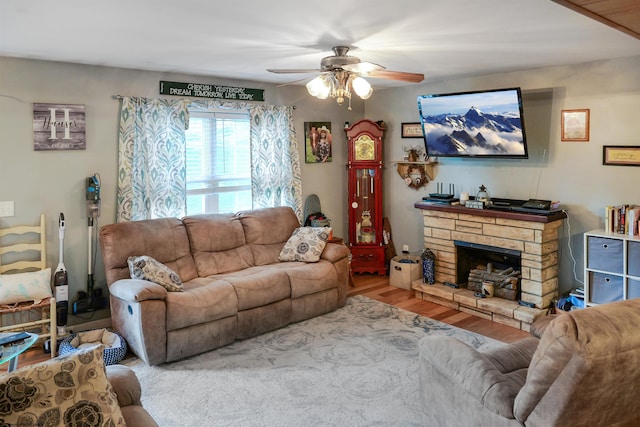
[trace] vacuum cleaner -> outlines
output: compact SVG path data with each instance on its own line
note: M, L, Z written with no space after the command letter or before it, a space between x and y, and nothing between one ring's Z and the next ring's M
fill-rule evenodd
M54 295L56 302L56 323L58 339L56 344L56 350L66 332L66 326L68 318L68 273L64 263L64 246L65 224L64 213L59 213L59 262L54 273L53 279L54 289ZM50 353L52 349L52 344L50 339L46 339L43 347L44 353Z
M68 273L64 263L64 247L65 221L64 214L60 212L59 217L59 262L54 273L54 286L55 292L58 335L64 335L67 322L68 312Z
M107 307L107 301L106 297L102 295L102 289L95 289L93 273L95 262L95 253L94 249L96 236L93 229L98 226L96 220L100 214L100 207L101 203L100 190L101 187L98 173L94 175L85 179L85 193L86 207L88 220L87 224L88 228L88 267L87 292L79 291L76 300L72 305L73 314L83 313L105 308Z

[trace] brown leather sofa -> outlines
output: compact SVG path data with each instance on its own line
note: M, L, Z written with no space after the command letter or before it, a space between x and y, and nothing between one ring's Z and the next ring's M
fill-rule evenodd
M276 207L229 214L209 215L127 222L107 225L100 229L100 240L107 282L109 287L113 328L123 336L134 353L149 365L173 361L210 350L334 310L345 304L349 269L349 251L343 244L327 243L318 262L279 262L278 257L285 243L300 224L293 210L287 207ZM160 285L144 280L131 279L127 263L128 256L150 256L174 270L184 283L184 292L169 292Z
M569 312L558 315L546 325L540 339L532 336L512 344L481 352L451 337L426 337L420 341L419 373L425 425L434 426L569 426L640 426L640 405L636 392L640 386L640 299L632 299Z

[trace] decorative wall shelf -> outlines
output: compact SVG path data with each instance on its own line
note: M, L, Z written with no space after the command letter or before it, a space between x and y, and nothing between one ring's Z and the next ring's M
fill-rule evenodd
M434 173L433 166L438 162L421 162L399 161L395 161L397 171L400 176L404 179L407 186L416 190L427 184L431 180L433 180Z

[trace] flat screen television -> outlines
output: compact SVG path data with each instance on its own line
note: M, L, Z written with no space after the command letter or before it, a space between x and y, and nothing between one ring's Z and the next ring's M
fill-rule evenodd
M520 88L508 88L504 89L438 94L422 95L418 96L418 105L426 152L429 157L515 158L528 159L528 153L524 125L522 101Z

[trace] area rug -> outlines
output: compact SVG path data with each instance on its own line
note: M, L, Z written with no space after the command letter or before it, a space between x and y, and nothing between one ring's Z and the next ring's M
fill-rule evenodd
M206 353L179 361L150 368L136 358L124 362L136 372L142 384L142 404L162 427L191 426L306 426L422 426L418 373L418 342L423 336L435 334L453 336L479 349L500 345L497 341L360 296L348 298L346 306L336 311Z

